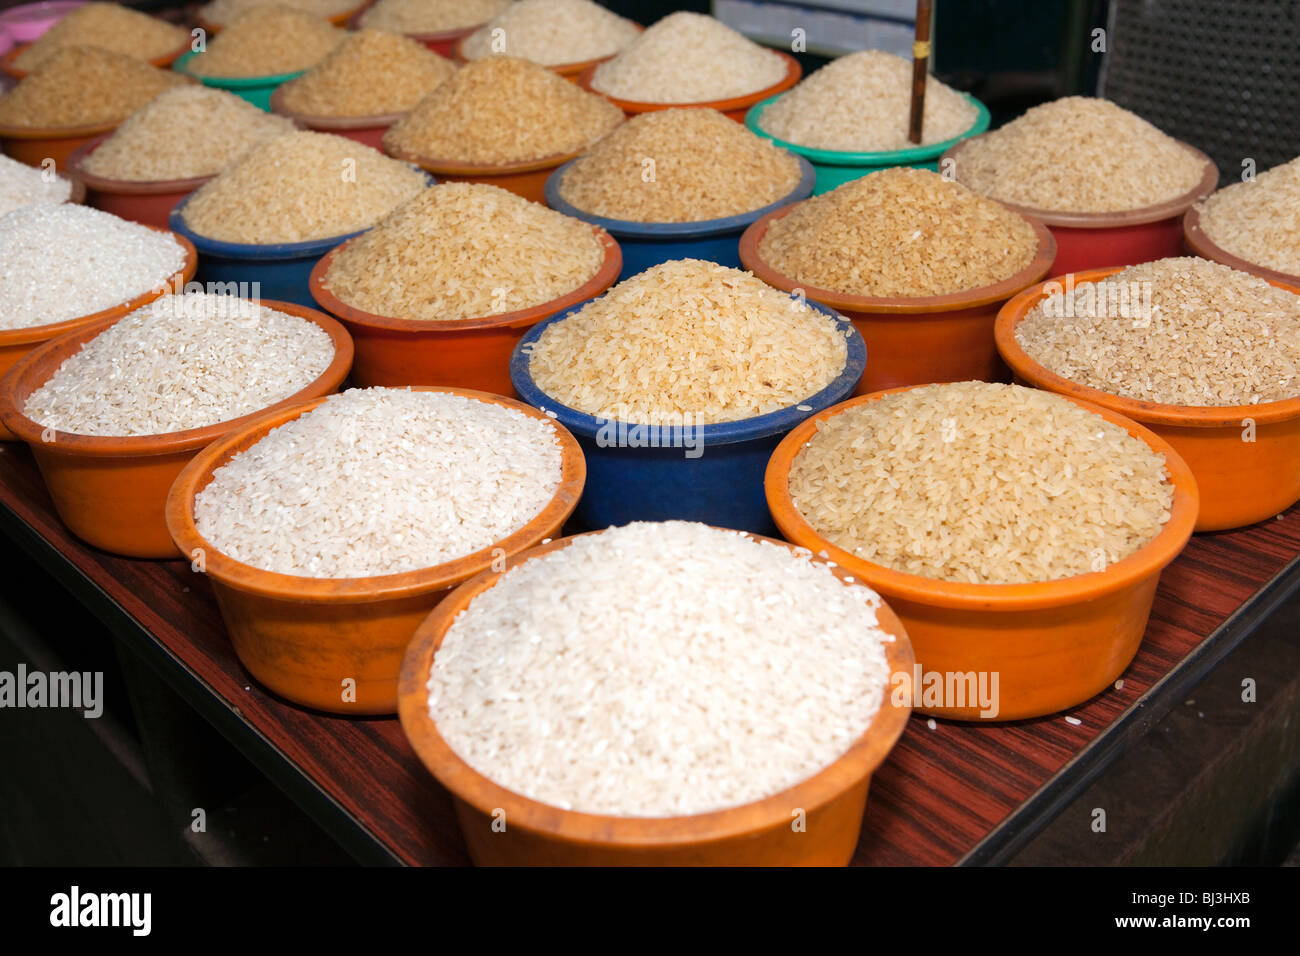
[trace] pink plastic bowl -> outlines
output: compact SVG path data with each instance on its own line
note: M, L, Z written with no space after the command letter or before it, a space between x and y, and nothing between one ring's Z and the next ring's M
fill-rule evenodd
M46 0L46 2L31 3L13 7L0 14L0 28L8 37L12 44L30 43L36 40L55 23L73 10L84 5L83 0Z

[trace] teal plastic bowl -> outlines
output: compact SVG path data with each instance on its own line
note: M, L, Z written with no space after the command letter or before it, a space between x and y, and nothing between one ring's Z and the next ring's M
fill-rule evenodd
M773 96L758 103L746 114L745 125L749 130L783 148L806 158L813 164L816 172L816 180L813 195L826 193L845 183L881 169L902 166L917 167L937 171L940 157L950 147L961 141L985 132L990 124L990 113L983 103L968 94L961 94L977 108L977 117L973 125L960 136L936 143L901 150L877 152L850 152L813 149L782 140L764 131L759 125L759 120L766 108L781 97Z
M174 70L191 77L205 85L232 93L265 111L270 112L270 100L273 93L281 84L301 76L305 70L260 77L217 77L203 76L192 73L187 69L188 63L201 54L191 51L178 59L173 65Z

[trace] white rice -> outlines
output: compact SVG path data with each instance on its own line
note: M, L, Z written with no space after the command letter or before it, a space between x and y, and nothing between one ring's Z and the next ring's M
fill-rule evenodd
M470 60L497 54L515 56L548 66L568 65L614 55L639 35L636 23L617 15L590 0L518 0L468 37L463 44L463 53Z
M71 197L72 182L63 176L47 177L44 171L17 161L0 154L0 215L25 206L64 203Z

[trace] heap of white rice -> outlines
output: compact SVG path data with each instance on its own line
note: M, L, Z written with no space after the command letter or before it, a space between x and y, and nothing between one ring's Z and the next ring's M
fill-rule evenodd
M435 655L428 684L430 716L447 745L476 770L504 788L565 810L632 817L661 817L705 813L764 799L809 779L841 757L863 735L885 702L890 673L884 644L893 640L877 623L878 595L861 584L844 584L826 567L777 544L691 522L636 523L576 539L566 547L512 568L457 616Z
M286 7L305 12L323 18L339 15L355 9L361 6L361 0L212 0L200 8L200 13L206 22L217 27L224 27L245 14L259 7L274 6Z
M1300 275L1300 157L1260 173L1253 181L1233 184L1213 194L1199 206L1201 228L1215 245L1247 262L1290 275Z
M15 329L55 324L113 308L162 286L185 265L186 251L171 235L82 205L60 204L22 207L0 217L0 329Z
M64 203L71 197L72 181L62 176L47 176L44 170L32 167L0 154L0 215L25 206Z
M634 39L640 31L635 23L609 11L590 0L520 0L508 6L464 41L462 51L467 59L476 59L495 54L511 55L549 66L573 64L614 55Z
M328 334L314 323L237 297L196 293L164 296L121 319L75 352L27 401L23 413L38 424L63 432L102 436L155 435L210 426L257 412L291 396L318 378L334 359L334 346Z
M555 425L510 408L453 394L379 388L350 390L327 399L323 405L278 428L216 470L211 481L195 498L195 519L199 533L219 551L243 563L272 572L315 578L345 578L392 574L432 567L488 548L522 528L548 505L559 485L563 460Z
M626 46L616 57L597 66L590 85L597 91L625 101L685 104L728 99L744 96L778 84L786 74L786 62L774 52L758 45L710 16L680 11L661 19Z
M510 5L510 0L378 0L359 17L360 27L380 29L412 35L440 33L477 26L486 22Z

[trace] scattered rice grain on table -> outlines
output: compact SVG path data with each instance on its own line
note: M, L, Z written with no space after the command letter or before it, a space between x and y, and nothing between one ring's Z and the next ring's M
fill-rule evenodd
M858 152L889 151L915 148L908 138L911 102L912 62L880 50L866 50L835 59L810 75L765 109L758 123L765 132L788 142L812 149ZM931 76L927 76L923 119L922 144L931 144L953 139L970 129L978 117L978 110L966 97Z
M72 190L72 182L64 176L48 176L44 170L22 163L0 154L0 215L25 206L63 203L69 200Z
M1261 173L1252 181L1233 184L1213 194L1198 207L1201 227L1210 240L1224 250L1250 263L1290 275L1300 275L1300 157Z
M455 64L416 41L400 35L367 28L352 34L323 61L298 78L283 85L278 92L280 104L291 112L318 117L352 117L386 115L406 112L455 72Z
M560 184L561 197L583 211L598 216L638 222L691 222L739 215L773 203L791 193L801 180L801 169L797 158L715 110L674 108L635 116L606 136L567 170Z
M13 329L49 325L89 315L122 304L159 287L184 266L185 250L172 236L83 205L63 204L30 206L0 215L0 321L0 328Z
M1103 99L1074 96L1039 105L1002 127L973 139L957 155L955 173L959 181L987 196L1029 208L1055 212L1115 212L1143 208L1177 198L1195 187L1205 172L1205 162L1141 117Z
M561 809L629 817L662 817L705 813L761 800L807 780L841 757L863 735L887 700L889 635L878 625L879 596L862 584L844 584L826 567L779 545L693 522L636 523L576 539L567 547L513 567L455 618L434 658L428 682L430 716L447 745L477 771L508 789Z
M758 45L712 17L688 12L676 12L655 23L624 48L616 57L597 66L591 81L593 89L625 101L685 104L728 99L748 95L779 83L786 76L786 62L773 51Z
M497 54L515 56L548 66L575 64L615 55L641 32L634 22L619 16L589 0L520 0L509 6L465 40L462 49L464 56L471 60Z
M199 293L167 295L125 317L84 345L28 398L23 413L34 422L61 432L102 436L155 435L215 425L263 410L305 388L325 371L335 356L330 335L310 321L234 297Z
M75 47L62 49L48 58L8 92L0 96L0 125L21 127L76 127L119 123L165 90L193 82L180 74L156 68L131 57L92 47Z
M847 294L875 297L922 297L962 292L996 284L1028 266L1038 250L1034 228L1023 216L935 173L901 166L877 172L795 205L790 213L771 222L758 248L764 261L781 273L809 286Z
M259 7L274 6L283 6L311 14L320 18L326 18L346 13L361 7L362 0L213 0L198 11L206 22L217 27L223 27L230 24L244 14Z
M163 93L127 119L81 163L84 170L90 174L123 181L142 182L187 179L214 175L249 149L268 138L295 130L292 121L263 111L230 92L190 84Z
M984 584L1043 582L1101 570L1129 556L1155 538L1169 518L1174 488L1167 480L1164 458L1124 429L1058 395L1014 385L966 382L924 386L859 405L822 422L790 466L789 491L800 514L824 538L861 559L903 572L948 581Z
M660 264L624 281L576 313L547 327L535 344L528 367L537 387L563 405L608 420L653 424L708 424L751 418L794 405L827 387L844 369L847 359L846 331L835 319L739 270L700 260L678 260Z
M419 103L415 109L389 129L382 140L386 150L437 160L496 165L533 160L583 151L623 121L623 112L604 98L585 91L542 66L514 57L496 56L466 64Z
M277 75L306 70L325 59L347 36L346 32L333 26L326 20L303 11L281 6L258 6L241 16L207 42L207 51L186 62L185 70L194 75L221 78L247 78Z
M510 5L510 0L380 0L364 12L359 21L361 26L412 34L437 33L478 26L488 21Z
M1033 360L1069 380L1101 391L1149 402L1195 406L1243 406L1300 396L1300 296L1272 286L1260 278L1198 257L1164 259L1127 268L1105 280L1060 290L1029 310L1016 329L1016 340Z
M563 459L556 425L511 408L445 393L378 388L354 389L328 399L322 406L276 429L218 469L194 502L197 530L220 552L262 570L313 578L338 578L393 574L431 567L489 548L523 527L545 508L559 487Z
M604 259L604 248L589 225L491 185L448 182L425 190L336 254L322 284L347 304L374 314L411 319L439 321L482 317L520 310L551 301L580 287L597 273Z
M424 173L355 141L338 136L298 130L259 144L190 196L182 213L185 224L197 234L220 241L247 244L293 243L344 235L368 228L428 185Z
M59 50L74 46L90 46L104 49L144 61L164 57L186 46L191 38L187 30L181 27L116 3L94 2L75 9L57 22L14 59L13 65L22 70L31 70Z

